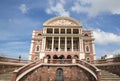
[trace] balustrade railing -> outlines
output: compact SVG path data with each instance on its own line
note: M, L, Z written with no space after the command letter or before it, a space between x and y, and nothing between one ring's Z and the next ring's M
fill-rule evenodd
M85 61L81 60L76 60L76 63L80 64L88 68L95 73L96 76L97 74L98 81L101 81L101 74L99 69L91 64Z
M72 59L54 59L52 60L48 59L48 63L52 64L50 63L55 64L71 64L72 63Z
M36 61L31 63L24 66L19 69L14 71L12 79L12 81L16 81L16 78L24 72L33 67L41 63L43 63L43 60L38 60Z

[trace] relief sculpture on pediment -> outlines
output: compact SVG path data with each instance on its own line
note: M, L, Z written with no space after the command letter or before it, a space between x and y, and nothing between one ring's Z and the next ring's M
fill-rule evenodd
M77 24L76 23L69 20L61 19L59 20L57 20L49 23L48 25L53 26L76 26Z

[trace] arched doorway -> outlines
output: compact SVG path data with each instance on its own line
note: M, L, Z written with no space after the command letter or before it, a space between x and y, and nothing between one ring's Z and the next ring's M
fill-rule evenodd
M56 72L56 81L63 81L63 70L60 68L58 68Z
M51 59L51 56L49 55L47 55L47 59Z
M71 59L71 56L69 55L68 54L67 59Z
M64 55L62 55L58 58L60 59L64 59L65 58Z
M58 57L59 56L55 55L54 54L53 59L58 59Z
M78 55L74 55L74 58L77 59L78 59Z

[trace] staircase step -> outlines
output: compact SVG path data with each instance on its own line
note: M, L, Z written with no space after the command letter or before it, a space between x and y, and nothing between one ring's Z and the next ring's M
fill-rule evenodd
M120 81L120 77L117 75L104 70L101 70L101 75L102 81Z
M0 74L0 81L11 81L12 77L12 72L8 72L10 73L6 73Z

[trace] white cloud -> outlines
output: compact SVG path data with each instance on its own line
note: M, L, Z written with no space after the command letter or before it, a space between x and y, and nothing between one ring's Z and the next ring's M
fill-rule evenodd
M27 4L22 4L19 6L19 10L24 14L27 13L28 9L26 5Z
M86 13L90 16L95 16L103 12L109 12L113 14L120 14L120 4L119 6L120 0L115 1L113 0L77 0L71 8L71 10L77 12L78 13L82 13L80 12Z
M120 44L120 36L116 34L108 32L105 32L99 29L97 29L92 33L94 33L95 41L97 44L102 44L103 45L107 44L112 43Z
M59 1L55 4L54 5L55 1L54 0L50 0L49 3L50 7L49 5L49 8L46 9L46 12L49 14L54 14L55 12L56 15L65 16L69 16L70 15L69 12L70 11L68 11L64 8L65 2L66 1L62 0Z

